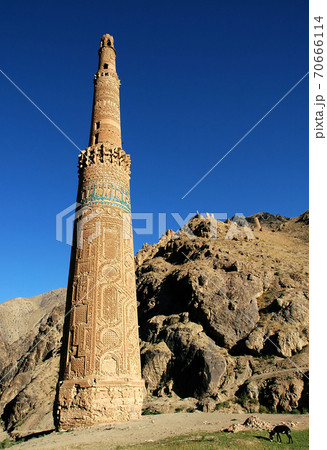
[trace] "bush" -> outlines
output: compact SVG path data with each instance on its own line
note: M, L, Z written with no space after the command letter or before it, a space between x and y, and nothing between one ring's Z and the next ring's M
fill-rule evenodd
M142 411L142 415L155 415L162 414L162 412L157 410L150 407L148 407Z
M11 447L12 443L9 438L6 438L4 441L0 442L0 448L3 449Z
M245 391L243 391L240 395L238 399L238 403L239 403L244 407L249 400L250 400L249 397L248 393Z
M239 374L242 374L244 370L242 366L241 365L237 365L235 369Z
M223 408L228 408L230 406L230 402L229 401L226 401L222 402L218 404L215 406L215 410L217 410L217 411Z
M260 405L259 409L259 413L267 414L270 413L269 407L268 409L266 406L262 405Z

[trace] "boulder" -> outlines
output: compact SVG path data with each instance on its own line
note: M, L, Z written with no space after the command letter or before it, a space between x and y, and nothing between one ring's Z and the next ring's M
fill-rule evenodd
M145 384L148 391L152 392L159 389L161 385L165 382L168 372L168 365L172 357L172 353L167 346L165 342L161 342L154 344L143 342L141 348L142 377L145 381Z
M152 343L163 341L172 353L172 357L169 364L169 369L164 378L173 380L173 390L181 397L191 397L200 398L204 395L213 395L217 393L226 368L225 358L221 356L219 347L216 346L214 341L205 334L201 325L188 321L188 313L178 315L164 316L156 316L149 320L147 339Z
M263 383L260 389L259 398L261 404L276 412L281 412L285 411L290 412L294 409L298 408L303 394L304 386L304 382L301 377L293 376L286 376L282 377L274 377L263 382Z

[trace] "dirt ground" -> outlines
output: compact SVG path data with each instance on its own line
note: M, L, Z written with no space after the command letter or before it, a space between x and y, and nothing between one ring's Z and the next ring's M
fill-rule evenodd
M125 423L104 424L67 432L58 433L54 432L44 436L31 439L23 443L14 446L16 448L29 449L27 448L48 449L92 449L114 448L118 446L125 446L157 441L169 437L196 432L213 432L221 430L235 423L242 423L252 414L242 414L222 413L216 412L210 413L197 412L193 413L182 413L142 416L141 420L133 422ZM283 422L293 422L295 425L293 429L300 430L309 428L309 416L305 415L253 414L258 418L273 425Z

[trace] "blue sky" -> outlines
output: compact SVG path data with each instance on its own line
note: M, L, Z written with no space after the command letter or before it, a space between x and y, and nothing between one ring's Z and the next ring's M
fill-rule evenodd
M183 218L191 211L227 213L229 217L240 211L247 215L263 211L295 217L308 209L308 76L185 198L181 198L308 70L308 2L300 0L176 1L114 1L108 2L74 1L44 1L18 2L0 2L0 20L2 32L0 68L82 149L88 146L93 90L93 76L97 69L99 41L103 33L114 35L117 54L117 71L121 81L121 111L123 148L132 158L131 196L133 212L154 212L154 236L135 235L135 251L145 242L153 243L158 239L158 212L168 212L168 228L179 228L169 213L178 212ZM77 186L77 150L0 72L1 124L2 207L1 233L2 243L0 302L13 297L35 295L67 285L70 246L56 240L56 215L75 201Z

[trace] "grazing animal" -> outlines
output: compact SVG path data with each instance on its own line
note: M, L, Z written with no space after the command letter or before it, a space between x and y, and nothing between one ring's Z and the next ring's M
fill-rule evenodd
M273 441L274 435L277 434L277 443L278 441L282 442L280 434L286 434L289 440L288 444L289 443L292 442L293 444L293 440L291 434L291 430L288 426L284 425L279 425L275 427L274 427L272 431L270 431L270 441Z

